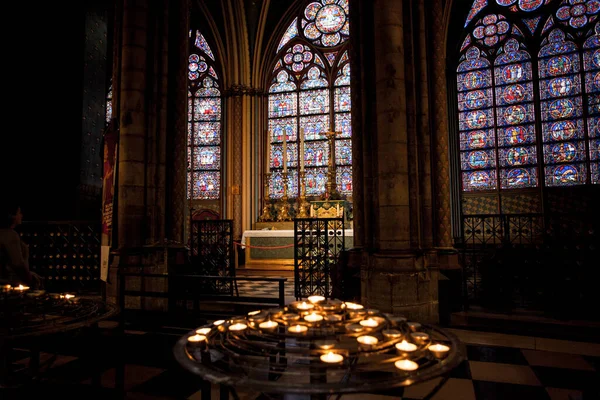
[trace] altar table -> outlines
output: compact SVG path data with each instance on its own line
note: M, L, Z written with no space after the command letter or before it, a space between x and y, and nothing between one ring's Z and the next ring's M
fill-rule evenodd
M294 264L294 230L248 230L243 233L241 241L242 247L245 251L245 264L246 268L265 268L268 266L277 269L293 270ZM344 229L345 243L345 249L351 249L353 246L353 229ZM259 246L257 248L250 246Z

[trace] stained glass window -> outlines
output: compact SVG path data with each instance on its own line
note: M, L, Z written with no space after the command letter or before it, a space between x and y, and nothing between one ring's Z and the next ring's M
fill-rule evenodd
M200 32L197 32L188 61L188 119L187 188L188 198L202 200L220 199L221 189L221 90L213 54L207 42Z
M348 15L349 5L347 0L315 0L307 5L294 19L279 42L269 93L268 110L268 123L270 150L269 165L272 175L269 184L271 196L279 199L283 194L283 139L287 137L288 196L293 197L298 195L300 168L304 166L307 196L316 196L324 194L330 151L324 132L333 131L338 132L336 139L335 160L337 168L337 186L342 194L352 196L352 175L350 65L350 59L348 51L349 25ZM304 141L304 154L300 153L300 141Z
M112 84L109 88L108 93L106 97L106 113L105 117L107 125L111 121L113 112L112 107L112 99L113 95L112 88Z
M563 186L598 183L600 136L599 132L600 116L600 49L597 15L600 11L600 2L596 0L491 0L474 2L466 21L467 33L460 40L460 59L457 69L458 125L462 189L466 192L518 189L544 186ZM527 46L538 49L532 53Z

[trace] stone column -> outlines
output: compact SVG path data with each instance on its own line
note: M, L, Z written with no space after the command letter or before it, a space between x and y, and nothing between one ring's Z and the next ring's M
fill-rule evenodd
M234 239L239 240L242 235L242 220L243 216L242 207L243 169L242 167L244 162L243 157L243 101L244 87L240 85L232 85L228 91L226 100L231 106L227 108L232 111L232 115L228 119L228 123L231 124L231 143L230 145L232 150L230 163L232 171L231 177L232 177L230 186L232 191L228 194L232 196L232 203L234 226Z
M375 132L362 131L362 136L373 135L373 142L364 150L376 155L372 165L374 182L373 201L375 217L374 223L367 235L373 235L373 251L367 253L361 273L363 301L369 306L383 311L403 314L412 319L429 322L438 321L437 281L439 272L431 264L431 259L424 248L425 242L422 227L425 212L431 207L419 196L425 182L422 178L422 164L425 160L418 149L427 143L418 136L424 128L420 115L421 111L419 78L424 64L419 59L419 11L413 8L417 2L392 0L377 0L372 2L364 1L362 7L373 7L375 81L374 106L370 117L376 120Z

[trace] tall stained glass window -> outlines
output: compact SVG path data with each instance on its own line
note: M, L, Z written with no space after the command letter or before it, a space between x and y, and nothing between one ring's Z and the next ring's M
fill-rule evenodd
M336 180L339 192L346 195L352 195L351 138L350 66L348 52L349 24L348 15L349 5L347 0L321 0L311 2L295 17L278 43L277 56L272 73L272 80L269 88L268 123L270 150L270 169L271 173L270 192L272 197L279 198L283 196L283 139L287 138L288 195L293 197L299 194L299 171L304 167L307 196L316 196L324 193L327 176L327 166L330 158L328 142L323 132L337 131L335 157L337 169ZM301 141L304 145L304 153L301 154Z
M600 0L475 0L466 19L466 34L461 42L457 78L460 156L462 188L464 192L493 191L539 187L543 185L549 187L599 183L600 141L600 51L598 14L600 10Z
M200 32L196 32L188 62L188 119L187 188L188 198L194 199L207 200L220 198L221 178L221 87L213 53L205 39Z

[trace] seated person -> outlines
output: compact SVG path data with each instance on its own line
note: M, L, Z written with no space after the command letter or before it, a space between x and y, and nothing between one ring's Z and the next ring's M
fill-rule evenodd
M14 286L21 284L29 286L35 289L39 289L43 280L36 274L30 271L29 266L29 248L27 244L22 241L15 228L22 223L22 215L20 206L16 204L4 204L0 216L0 282L4 284L10 284Z

